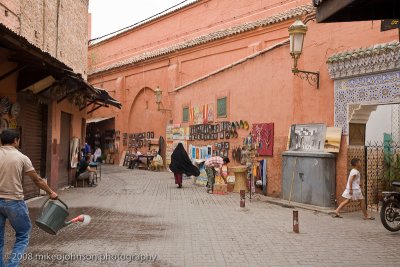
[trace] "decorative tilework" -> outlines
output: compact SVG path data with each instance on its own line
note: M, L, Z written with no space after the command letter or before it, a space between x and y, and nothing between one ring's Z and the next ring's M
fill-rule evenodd
M345 79L335 80L335 127L342 127L344 134L348 135L348 125L349 105L360 104L364 105L373 104L386 104L400 102L400 70L391 72L368 75Z
M396 41L387 43L374 45L369 47L346 51L335 54L329 57L327 61L329 73L332 79L340 79L379 72L390 71L400 68L400 42Z

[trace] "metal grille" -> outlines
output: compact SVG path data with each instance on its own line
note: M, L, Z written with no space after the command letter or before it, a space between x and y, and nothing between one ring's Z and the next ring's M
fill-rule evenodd
M391 128L392 138L394 142L399 143L400 143L400 105L398 104L394 105L392 105L391 120Z
M385 142L375 143L369 143L365 146L348 146L348 173L352 168L350 163L352 158L359 158L362 163L361 175L364 179L364 194L366 199L367 205L370 209L378 209L378 204L381 198L381 191L390 190L391 181L396 180L400 180L400 144L389 140ZM347 211L354 211L360 209L360 205L356 202L351 202L347 207Z
M367 191L366 193L368 206L378 209L378 205L382 191L390 190L391 186L391 181L396 180L400 180L400 144L387 139L385 142L376 143L368 143L366 147L367 159L366 157L367 183Z

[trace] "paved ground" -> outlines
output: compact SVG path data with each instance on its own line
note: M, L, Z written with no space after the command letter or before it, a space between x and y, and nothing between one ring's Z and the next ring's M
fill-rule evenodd
M109 166L103 169L103 178L97 188L71 188L61 192L61 198L69 204L71 216L85 213L92 216L92 223L88 226L73 225L60 231L56 236L49 235L34 226L30 245L25 257L32 259L24 261L22 266L214 266L399 266L400 258L400 232L394 234L385 230L379 220L365 221L361 219L361 213L345 214L343 219L334 219L327 215L306 210L299 210L300 218L300 234L292 234L292 210L260 201L246 202L247 211L239 210L239 197L236 193L225 196L206 194L204 188L192 186L191 180L185 180L183 189L176 189L171 173L155 173ZM29 203L32 220L36 219L41 200L37 200ZM12 240L11 231L7 231L8 249ZM142 255L142 264L135 256ZM153 263L152 255L157 257Z

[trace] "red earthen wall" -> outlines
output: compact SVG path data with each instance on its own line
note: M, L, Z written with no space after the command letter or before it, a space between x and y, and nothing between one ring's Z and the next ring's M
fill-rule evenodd
M334 83L328 74L326 61L328 57L337 52L392 41L398 39L396 31L380 32L380 22L364 22L317 24L313 22L308 23L309 30L305 38L304 51L299 61L299 69L320 72L320 86L319 90L292 74L291 70L293 62L289 54L289 45L283 46L240 65L187 87L177 93L171 93L176 88L252 54L288 38L287 28L294 22L291 20L202 45L122 68L92 75L88 78L92 84L103 85L106 90L115 91L110 94L120 100L124 105L121 111L112 109L95 112L92 117L116 115L116 129L125 132L129 132L153 130L161 134L165 134L165 126L170 119L175 123L181 123L183 106L192 106L215 103L219 96L228 96L228 121L247 120L251 123L275 122L275 139L274 156L268 160L268 171L269 177L268 194L277 195L281 192L281 152L286 149L289 127L295 123L324 123L332 127L334 123ZM94 62L93 68L109 64L113 49L117 54L123 48L126 57L134 55L138 52L137 46L142 42L149 45L145 49L149 50L154 40L162 40L162 36L151 34L150 26L155 31L172 32L165 24L171 20L179 21L189 13L178 12L174 15L132 32L90 48L89 53L98 60ZM342 148L337 161L337 192L340 193L347 178L347 141L345 136L342 140ZM158 85L163 91L163 106L173 111L162 113L156 111L155 98L151 93ZM198 17L192 17L193 23L179 26L177 32L184 33L190 29L186 34L185 39L197 34ZM299 4L309 3L311 1L287 1L292 3L274 7L256 15L274 14ZM216 10L206 14L211 17L202 19L212 24L213 12L224 13ZM244 20L253 21L255 15L240 16L240 21ZM269 7L272 1L254 1ZM207 3L218 2L221 8L226 1L202 1ZM250 3L247 11L241 10L242 14L255 9ZM237 144L231 140L231 146L239 145L242 139L237 139ZM192 9L202 12L202 5ZM216 27L225 28L226 24L222 22ZM138 43L128 41L136 36ZM148 88L148 94L143 94L143 88ZM230 1L234 5L241 1ZM241 138L246 132L239 132ZM141 110L143 115L136 116ZM139 38L138 32L144 36Z

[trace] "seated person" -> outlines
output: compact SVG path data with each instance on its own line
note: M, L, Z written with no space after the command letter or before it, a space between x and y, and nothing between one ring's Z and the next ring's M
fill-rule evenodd
M134 169L136 165L137 166L140 163L139 156L143 154L135 148L134 151L134 153L132 154L130 159L128 168L130 169Z
M102 152L100 147L96 147L96 149L93 155L93 162L100 162L102 161L101 156L102 156Z
M91 168L89 165L90 165L91 155L89 154L91 153L87 154L84 161L82 160L79 164L77 180L83 180L88 179L89 183L89 186L92 187L97 186L94 182L94 175L96 174L96 170Z
M150 169L153 170L157 170L158 167L163 166L163 159L160 154L157 153L155 157L153 159L151 163Z

